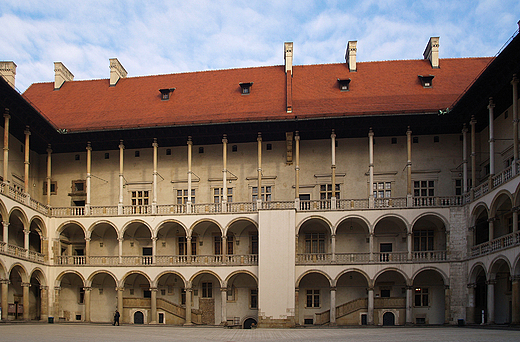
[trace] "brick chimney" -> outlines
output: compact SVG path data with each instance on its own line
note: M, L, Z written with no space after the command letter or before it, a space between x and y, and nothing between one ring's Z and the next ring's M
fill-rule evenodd
M0 61L0 75L6 80L8 84L15 88L15 83L16 69L17 65L14 62L10 61Z
M353 72L357 71L356 61L357 49L357 41L349 41L347 45L346 53L345 58L347 63L349 67L349 71Z
M65 66L62 62L54 62L54 68L55 76L54 89L56 90L60 89L63 84L68 81L73 81L74 77L74 76Z
M429 60L431 64L432 68L439 68L439 37L431 37L427 45L423 54L424 58Z
M285 62L286 84L286 109L287 113L292 113L293 108L292 107L292 70L293 48L293 42L284 42L284 58Z
M112 58L108 60L110 61L110 63L109 68L110 66L110 86L115 86L119 80L119 79L124 78L127 76L127 72L117 58Z
M285 69L286 74L289 70L292 74L292 70L293 50L293 43L291 42L285 42L284 45L284 51Z

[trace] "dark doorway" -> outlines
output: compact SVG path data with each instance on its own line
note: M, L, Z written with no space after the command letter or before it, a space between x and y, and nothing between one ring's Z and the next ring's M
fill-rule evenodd
M142 312L140 311L138 311L134 313L134 324L144 324L144 316Z
M243 326L244 329L251 329L254 324L255 327L257 323L256 320L252 319L253 318L249 318L245 320Z
M395 324L395 317L393 313L391 312L386 312L383 316L383 326L394 326Z
M392 251L392 243L381 243L380 246L380 261L387 262L389 261L389 253L393 252Z

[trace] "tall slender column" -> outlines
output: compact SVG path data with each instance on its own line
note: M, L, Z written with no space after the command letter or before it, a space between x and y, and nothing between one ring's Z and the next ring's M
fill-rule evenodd
M187 236L186 238L187 242L187 255L190 256L192 255L192 245L191 240L192 242L192 238L191 236ZM190 260L190 258L187 259Z
M412 286L406 286L406 324L412 324L412 302L413 298L412 293Z
M226 308L227 300L227 289L226 287L222 287L220 288L221 302L221 325L225 325L227 322L227 306Z
M118 242L118 250L119 264L123 263L122 262L123 244L123 237L119 237L117 238Z
M295 322L296 326L298 326L300 325L299 314L299 289L297 286L295 289Z
M29 310L29 293L30 283L22 283L23 295L23 319L27 321L28 320L30 319Z
M85 305L85 320L86 322L90 322L91 320L91 302L90 304L91 293L92 287L84 287L85 295L84 299Z
M411 177L412 169L412 135L411 137L412 133L409 126L406 133L407 137L407 206L410 207L412 206L412 181Z
M371 232L369 234L369 261L374 261L374 234L375 233Z
M332 152L331 161L331 177L332 185L331 183L332 188L331 209L335 209L336 207L336 148L335 144L336 140L336 135L334 130L333 128L331 135L331 154Z
M336 255L336 236L337 235L333 234L331 236L331 242L332 262L334 262L336 258L335 253Z
M9 179L8 170L8 162L9 140L9 122L10 118L9 109L5 107L4 118L4 144L3 149L4 153L3 170L3 182L7 184L9 182L8 177Z
M330 290L330 324L331 326L335 326L336 324L336 287L331 287Z
M41 286L40 284L40 298L41 302L40 311L40 320L43 321L47 321L49 310L48 312L49 295L48 286Z
M151 294L151 316L150 324L156 324L157 322L157 292L158 290L155 286L154 288L150 288Z
M221 249L222 253L221 252L222 259L222 263L226 263L227 244L227 238L224 234L221 239L221 245L222 245Z
M262 139L261 132L258 132L257 140L257 144L258 152L257 151L258 159L258 170L257 168L258 176L258 196L257 200L259 209L261 207L262 195Z
M23 229L24 237L24 247L26 255L26 258L30 257L29 256L29 236L30 230L26 229Z
M444 298L445 304L445 318L444 323L447 324L450 322L450 317L451 311L450 306L451 308L451 291L449 285L445 285L445 294Z
M157 237L152 237L152 259L151 263L154 264L156 263L157 244Z
M120 314L120 322L124 322L124 312L123 301L124 287L116 287L117 295L117 308Z
M51 206L51 170L52 172L51 163L51 157L52 151L51 146L49 143L48 146L46 150L47 152L47 175L46 179L47 183L47 206Z
M57 286L55 287L54 288L54 295L53 308L54 316L57 320L58 317L60 317L60 295L61 287Z
M2 279L0 282L2 290L1 301L1 306L2 312L1 319L3 320L7 320L8 318L8 295L9 285L10 281L7 279Z
M191 135L190 137L189 135L187 144L188 146L188 157L187 155L188 163L188 197L186 205L187 207L187 213L191 213L192 205L192 199L191 195L192 191L192 147L193 144Z
M373 144L374 134L372 128L371 126L368 134L369 140L369 181L368 192L369 204L369 208L374 208L374 197L373 193L374 175L374 155Z
M85 237L85 253L86 263L89 264L90 250L90 246L91 238L89 237Z
M494 135L494 109L495 105L491 96L489 99L489 103L487 107L489 112L489 166L490 172L489 179L490 185L492 185L491 180L495 173L495 159L494 152L495 154L494 143L495 142Z
M91 155L92 151L91 144L89 141L86 148L87 152L87 164L86 185L86 197L85 210L85 214L88 215L90 214L91 194Z
M3 228L3 242L7 244L8 244L8 228L10 223L5 221L2 222Z
M407 258L408 260L412 260L412 232L407 232L407 250L408 254Z
M227 212L227 144L228 142L226 133L225 135L224 133L222 141L223 145L223 171L222 169L223 177L223 182L221 198L221 205L222 203L221 210L223 212Z
M300 160L300 140L299 131L296 131L295 134L295 206L298 211L300 209L299 202L299 182Z
M25 136L24 155L24 190L27 195L27 199L30 200L29 195L29 171L30 159L29 138L31 133L28 126L27 125L24 131Z
M368 304L367 323L369 325L373 325L374 323L374 289L373 287L369 287L368 290Z
M488 228L489 226L488 233L488 241L492 241L494 238L494 224L495 218L493 217L488 219Z
M465 195L468 191L468 170L467 149L467 136L468 130L466 124L464 123L462 132L463 138L463 157L462 155L463 161L463 178L462 191Z
M466 309L466 319L467 323L471 323L469 324L475 323L475 292L476 284L472 283L467 285L468 291L468 303Z
M513 232L517 232L518 230L518 208L514 209L513 210L512 216L513 226Z
M514 324L519 324L520 322L520 276L513 276L512 279L512 317L511 323Z
M474 195L473 190L476 185L476 125L477 121L473 115L471 118L470 124L471 128L471 199L473 200Z
M153 190L152 209L152 213L155 214L157 213L157 174L158 174L157 170L158 148L157 138L154 138L154 141L152 145L153 147Z
M124 164L124 149L125 147L123 143L123 140L120 140L119 149L119 194L118 211L118 215L122 215L123 213L123 198L124 178L123 168Z
M514 152L513 157L513 174L517 174L518 170L517 169L517 164L519 156L519 145L518 122L519 122L518 115L518 83L519 81L516 74L514 74L511 83L513 87L513 138L514 142L513 147L514 147L513 152Z
M185 325L192 325L192 314L191 310L192 300L192 290L191 285L190 283L189 287L185 288L186 296L186 302L185 306L186 318L184 326Z
M488 308L487 317L487 323L490 324L494 324L495 318L495 308L494 289L496 281L494 280L490 280L486 282L487 286L487 310Z

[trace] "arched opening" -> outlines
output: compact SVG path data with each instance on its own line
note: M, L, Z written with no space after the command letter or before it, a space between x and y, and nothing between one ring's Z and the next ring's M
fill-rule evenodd
M495 199L495 206L496 208L494 212L495 218L493 222L493 239L495 239L513 232L513 219L512 202L510 197L507 194L503 193Z
M297 261L305 263L309 263L330 262L332 254L331 251L332 249L330 244L331 238L331 234L329 225L324 220L316 218L312 218L301 225L298 233L297 256Z
M34 320L41 320L45 317L43 317L46 313L47 307L46 309L47 300L43 298L42 290L43 282L43 274L38 269L32 273L30 280L29 297L29 319Z
M486 281L487 283L486 272L480 265L473 271L474 275L472 276L473 282L469 285L471 286L469 290L473 292L474 302L473 317L471 317L474 323L478 323L478 324L486 322L485 313L487 313L487 288ZM484 322L482 319L483 315L484 317ZM484 312L484 315L481 314Z
M483 243L489 241L489 232L488 213L483 206L476 215L475 223L474 236L475 246Z
M359 218L347 218L341 222L337 228L335 240L336 245L335 254L336 262L350 264L348 263L361 262L365 262L369 260L370 249L369 238L369 228L365 222Z
M58 257L58 264L73 264L77 265L86 264L86 243L84 230L77 223L67 223L60 232L59 241L59 249L61 257Z
M174 256L187 256L187 248L186 231L178 222L165 222L160 227L157 233L157 243L156 262L159 264L170 264L170 258ZM173 263L185 262L185 258L176 258L176 262Z
M250 329L257 326L257 320L252 318L249 318L244 321L243 326L244 329Z
M110 224L103 222L95 225L90 234L89 263L96 265L102 265L106 264L113 265L119 263L119 250L118 235L115 228Z
M166 273L161 275L157 281L157 310L163 311L163 321L165 324L178 325L184 324L186 319L185 311L186 301L186 294L184 281L178 274L171 272L173 273Z
M374 247L375 249L374 254L378 262L397 262L406 261L407 257L407 229L405 223L400 218L394 217L385 217L376 224L374 231Z
M216 277L216 276L210 273L201 273L194 278L192 282L193 305L192 309L192 321L199 322L202 324L213 325L219 324L223 321L221 315L222 309L222 295L226 295L220 291L220 281Z
M81 321L85 320L85 286L82 278L77 273L67 273L62 276L59 286L60 286L59 298L55 304L55 311L57 309L58 320L66 321Z
M141 310L144 318L146 318L144 323L149 323L151 318L151 305L152 291L149 279L142 274L138 273L131 273L123 281L124 286L123 299L123 311L121 314L123 318L123 322L130 323L131 321L127 317L134 317L136 310ZM119 309L120 313L121 309Z
M330 298L330 281L322 274L315 272L311 272L302 277L298 285L298 301L296 304L299 309L298 311L299 317L296 317L297 323L301 325L320 325L329 323L330 315Z
M394 313L390 312L385 312L383 315L383 326L394 326L395 324L395 317Z
M227 281L226 298L226 321L227 325L235 325L236 321L241 321L248 317L256 323L258 318L258 285L256 279L248 273L236 273ZM246 325L244 321L244 329Z
M137 311L134 313L133 320L134 324L144 324L144 316L142 312L141 311Z
M433 215L426 215L428 216L421 217L414 225L412 230L413 236L412 246L413 252L412 256L414 261L427 261L446 260L446 229L444 223L440 218Z
M25 248L25 239L23 214L18 210L13 210L10 216L9 222L8 233L8 243L12 246L16 246L21 248Z
M384 324L383 314L387 312L392 312L395 316L395 324L404 326L406 317L406 280L402 274L393 270L387 270L376 277L374 289L374 324L379 325Z
M211 221L203 221L198 223L193 227L192 238L192 255L197 256L192 258L192 261L198 264L220 264L222 261L223 248L222 243L222 234L221 230L217 224Z
M150 230L147 226L140 222L133 222L125 229L123 239L122 263L128 265L142 264L143 265L149 265L153 263L153 257L154 253Z
M227 231L226 248L226 264L236 264L240 265L249 264L257 264L258 247L258 230L256 225L252 222L248 220L237 220L230 225Z
M42 249L43 227L42 228L43 223L39 220L33 220L30 225L29 240L29 250L35 252L39 253L43 253Z
M10 273L9 279L8 300L8 320L24 320L24 312L30 308L24 307L24 290L22 285L26 280L26 275L25 270L21 267L17 265L13 267Z
M110 274L103 272L99 272L91 279L90 306L90 320L93 322L112 322L114 313L117 307L117 299L116 282Z
M415 276L413 283L412 316L413 323L418 324L444 324L445 320L445 287L444 280L441 274L434 270L423 270Z
M363 319L363 315L366 315L368 310L367 293L368 283L366 277L358 271L350 271L341 275L336 284L336 325L357 325L368 324Z
M487 286L493 286L494 306L494 322L497 324L506 324L511 323L512 313L513 308L512 301L512 279L509 264L503 259L497 259L491 268L490 277L493 281L489 282Z

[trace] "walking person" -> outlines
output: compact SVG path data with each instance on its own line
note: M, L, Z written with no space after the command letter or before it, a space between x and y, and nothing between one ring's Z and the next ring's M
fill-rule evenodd
M121 325L119 324L120 312L119 314L118 310L116 310L114 315L114 319L113 326L115 326L117 322L117 326Z

